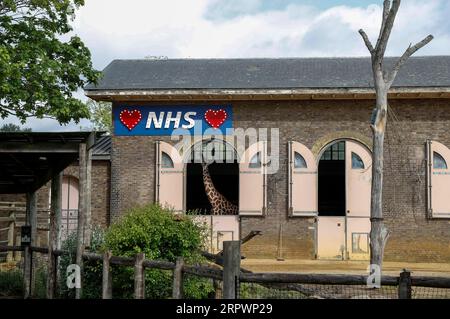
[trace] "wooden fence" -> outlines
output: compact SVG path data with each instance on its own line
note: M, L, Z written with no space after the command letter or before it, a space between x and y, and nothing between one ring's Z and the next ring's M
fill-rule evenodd
M144 273L145 269L155 269L168 270L173 272L172 298L178 299L183 298L183 275L188 274L223 282L223 299L235 299L240 298L240 285L252 284L269 289L290 289L303 293L305 297L311 296L311 287L337 286L354 287L367 285L367 276L359 275L283 273L255 273L244 270L240 267L240 241L225 241L222 254L223 268L206 265L186 265L181 257L176 262L158 261L145 259L145 255L141 253L133 257L112 256L109 251L102 254L90 252L83 252L83 260L102 262L103 267L102 278L102 299L111 299L113 295L112 284L111 265L134 267L134 298L139 299L145 298L145 278ZM398 276L382 276L381 281L381 287L391 287L396 293L396 297L400 299L408 299L412 298L413 287L422 287L446 289L450 289L450 277L411 276L410 272L404 271ZM52 298L56 296L55 292L57 279L57 258L68 252L55 250L49 255L56 259L54 263L49 262L48 277L47 297ZM0 252L5 251L11 252L19 251L32 255L34 251L43 254L49 254L48 248L40 247L0 246ZM30 279L32 263L24 268L24 288L29 290L29 285L26 281ZM323 298L333 298L332 293L322 294ZM25 296L30 297L29 293L25 292ZM28 260L33 260L31 255Z
M8 202L0 201L0 245L5 245L12 246L20 244L20 227L25 225L26 207L26 202L14 202L12 201ZM41 206L37 208L37 231L46 232L49 230L49 208L47 207ZM20 260L20 252L13 253L13 251L8 251L6 258L6 262L11 262ZM40 236L36 239L40 242Z

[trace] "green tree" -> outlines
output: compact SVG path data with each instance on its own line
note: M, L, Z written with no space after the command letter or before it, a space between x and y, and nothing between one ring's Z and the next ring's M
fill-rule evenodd
M11 123L7 123L9 124L5 124L0 127L0 132L30 132L33 130L30 128L25 128L18 125Z
M48 117L56 119L61 123L68 123L71 119L77 122L83 118L89 118L89 110L86 104L72 96L74 91L90 82L96 83L100 75L99 71L93 70L90 52L78 36L72 36L68 39L68 34L73 30L69 23L74 17L75 10L84 4L84 0L1 0L0 5L0 117L5 118L11 115L16 115L23 124L28 117L34 116L38 118Z
M93 124L93 128L98 131L106 131L110 133L112 132L112 113L111 115L112 110L111 103L102 101L98 102L93 100L89 100L87 104L88 104L90 110L91 116L91 121Z

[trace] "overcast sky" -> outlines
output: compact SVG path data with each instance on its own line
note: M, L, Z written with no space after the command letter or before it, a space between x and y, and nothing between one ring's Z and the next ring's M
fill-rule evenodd
M73 24L74 30L91 50L94 67L101 70L114 59L132 59L153 56L165 56L169 58L300 57L368 56L367 51L357 31L364 28L371 38L375 42L381 19L382 0L176 0L85 0L86 4L77 13L77 17ZM420 50L420 55L450 55L450 0L403 0L397 18L386 55L400 55L411 42L417 42L430 33L436 37L428 46ZM78 130L80 126L89 126L89 121L61 127L52 121L31 119L25 125L36 131L57 130ZM81 89L77 96L84 98ZM6 122L14 122L13 118Z

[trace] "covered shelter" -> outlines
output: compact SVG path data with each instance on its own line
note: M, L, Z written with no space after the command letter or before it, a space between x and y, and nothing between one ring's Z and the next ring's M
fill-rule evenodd
M86 227L78 227L77 263L80 259L84 245L89 245L90 231L90 204L91 164L92 150L97 138L101 136L104 132L0 132L0 194L26 194L26 216L25 224L30 230L30 246L24 246L24 286L25 298L29 297L31 292L32 260L32 249L36 245L37 225L37 199L36 192L51 180L50 216L48 249L49 255L49 270L47 290L47 295L51 299L56 284L55 277L50 273L57 270L53 251L59 248L59 233L60 227L62 192L62 173L64 169L74 162L78 160L80 181L78 224Z

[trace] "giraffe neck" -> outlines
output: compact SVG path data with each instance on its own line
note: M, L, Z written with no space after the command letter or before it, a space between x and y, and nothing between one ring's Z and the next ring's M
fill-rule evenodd
M212 209L212 215L221 215L223 214L228 215L234 215L238 213L238 207L230 202L220 193L216 190L213 183L208 169L208 165L202 163L203 169L203 180L206 194L211 205Z
M210 175L209 172L208 165L204 164L202 164L203 168L203 180L206 194L212 206L214 206L214 200L212 199L216 198L220 194L215 188Z

